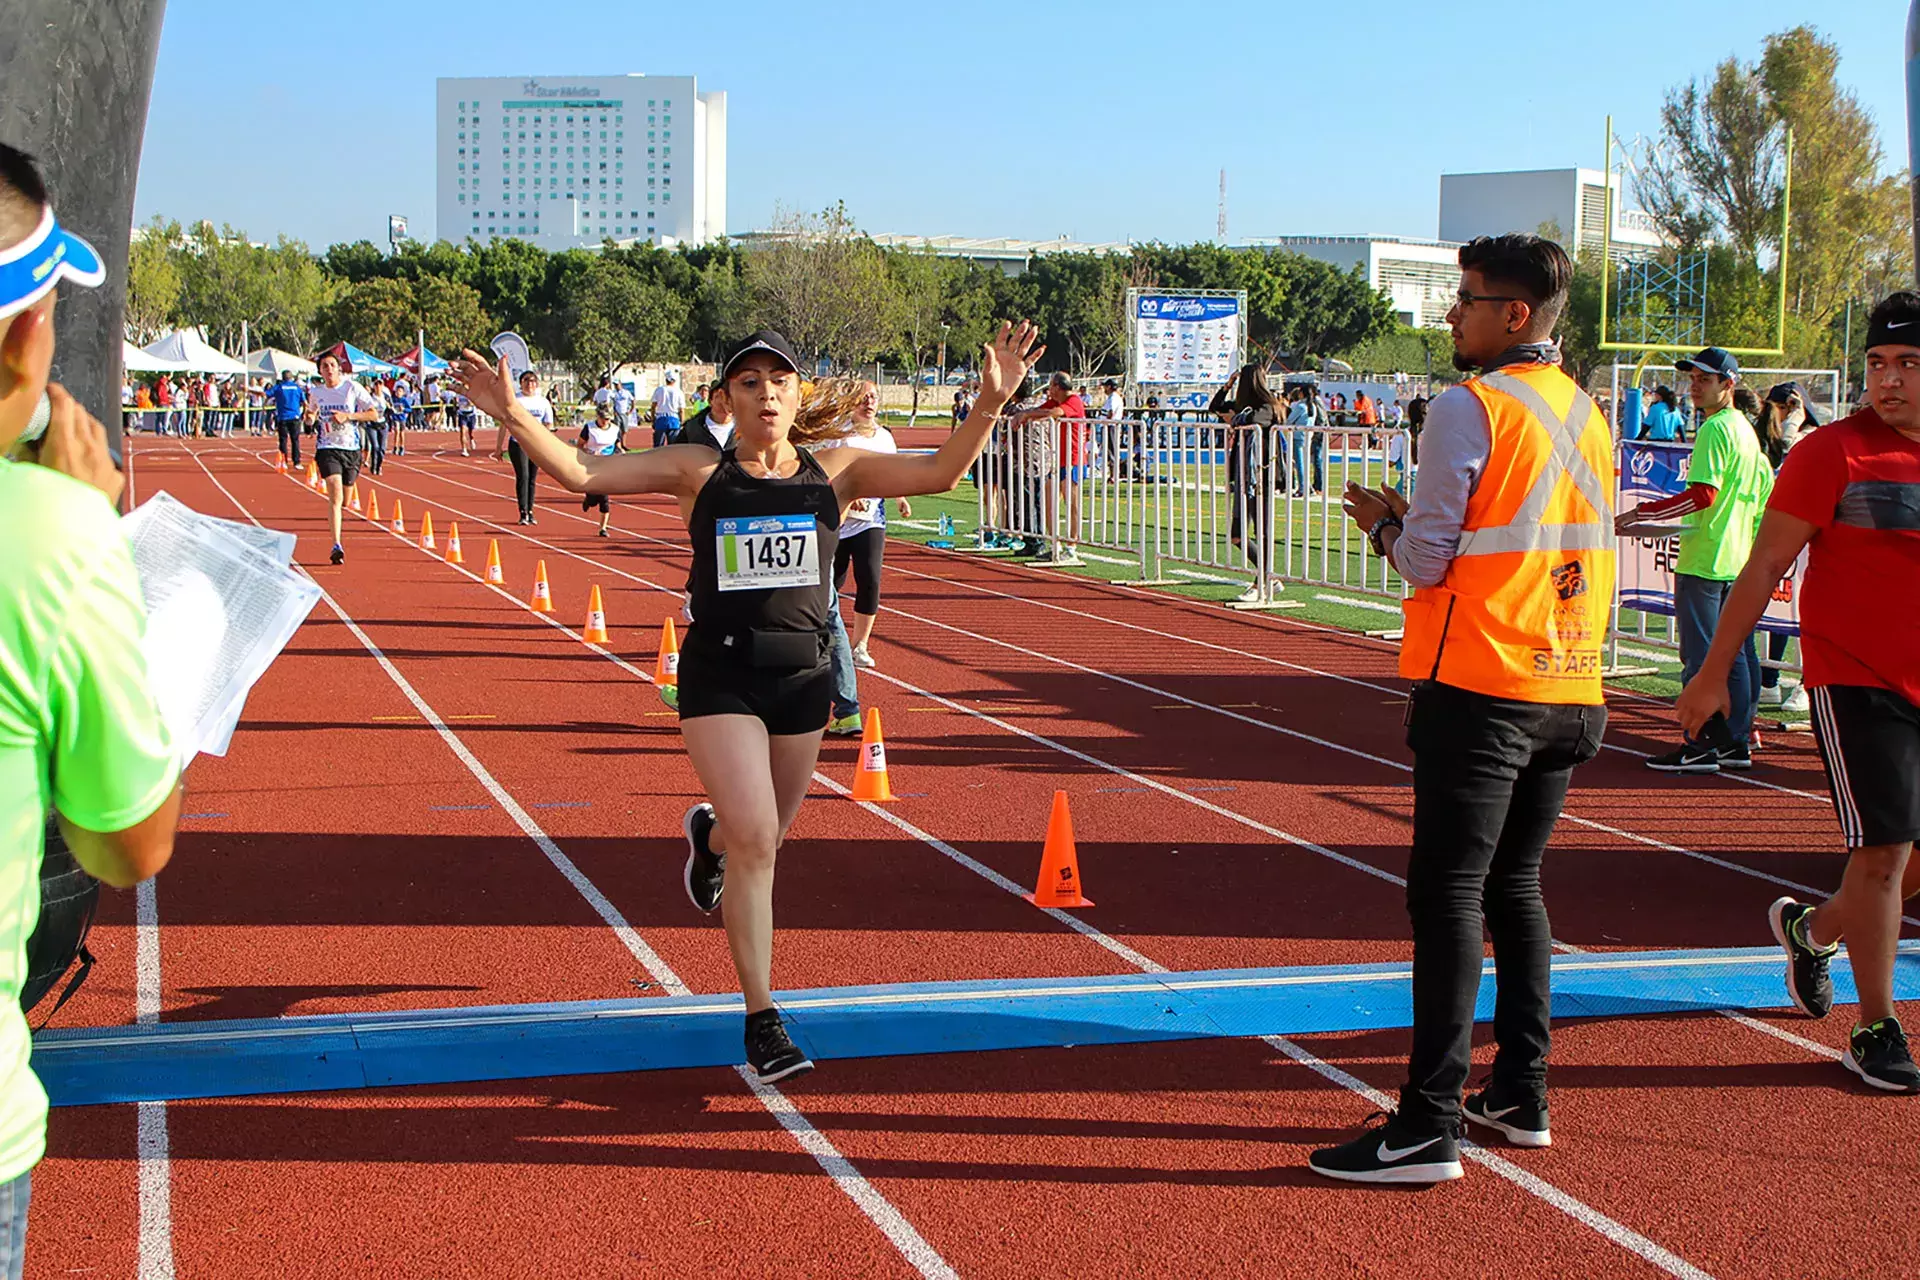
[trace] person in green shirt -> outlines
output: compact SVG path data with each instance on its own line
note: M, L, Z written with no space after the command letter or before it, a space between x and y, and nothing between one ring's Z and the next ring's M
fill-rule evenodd
M0 1276L18 1280L22 1273L31 1172L44 1152L48 1102L30 1066L30 1032L18 999L27 971L26 944L38 920L40 873L47 814L54 809L72 853L84 869L112 886L128 887L156 873L171 854L180 805L176 751L149 685L142 645L145 617L139 583L115 505L123 487L102 426L48 379L55 348L53 325L56 286L63 280L91 287L105 277L93 248L58 227L34 163L20 151L0 143L0 547L0 803ZM43 421L44 436L21 443Z
M1637 507L1617 517L1618 532L1630 535L1641 526L1684 517L1675 572L1675 616L1685 684L1693 678L1706 658L1725 599L1748 560L1772 486L1772 470L1755 428L1732 403L1739 372L1737 361L1724 349L1712 347L1676 363L1676 369L1689 375L1689 394L1701 418L1686 476L1686 488L1676 496ZM1760 688L1760 667L1750 634L1739 646L1729 674L1730 714L1707 721L1698 739L1689 739L1673 751L1648 758L1647 766L1659 771L1696 773L1751 768L1750 733Z

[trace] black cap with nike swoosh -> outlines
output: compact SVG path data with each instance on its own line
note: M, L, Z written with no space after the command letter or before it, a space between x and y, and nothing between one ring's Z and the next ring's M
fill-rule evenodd
M1890 295L1875 306L1870 316L1865 346L1868 351L1878 346L1903 346L1920 348L1920 294L1912 291L1899 291Z

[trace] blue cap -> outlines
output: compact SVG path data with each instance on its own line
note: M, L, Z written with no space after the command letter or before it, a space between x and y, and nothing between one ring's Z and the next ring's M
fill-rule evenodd
M1676 370L1683 371L1695 369L1715 374L1728 379L1735 379L1739 373L1738 363L1727 350L1717 347L1708 347L1693 357L1680 359L1675 364Z
M97 252L86 241L60 228L49 206L35 231L22 243L0 252L0 320L25 311L41 300L64 279L88 288L99 286L105 279L104 267Z

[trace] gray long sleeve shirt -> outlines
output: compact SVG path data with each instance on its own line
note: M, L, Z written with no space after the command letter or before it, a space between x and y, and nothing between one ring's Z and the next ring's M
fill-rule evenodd
M1469 501L1475 492L1491 453L1491 432L1486 412L1477 397L1464 386L1455 386L1431 400L1419 439L1419 469L1414 498L1404 518L1404 530L1391 548L1390 559L1397 571L1412 585L1424 587L1440 585L1456 554ZM1484 366L1488 371L1514 365L1560 362L1559 348L1551 342L1515 346Z

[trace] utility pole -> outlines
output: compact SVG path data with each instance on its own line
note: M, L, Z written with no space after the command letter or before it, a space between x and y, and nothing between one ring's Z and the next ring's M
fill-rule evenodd
M1920 0L1911 0L1905 35L1905 61L1908 102L1910 184L1914 227L1916 281L1920 279L1920 95L1920 45Z
M1227 240L1227 182L1226 171L1223 167L1219 172L1218 206L1216 230L1217 239L1223 246ZM1914 0L1916 12L1920 12L1920 0Z

